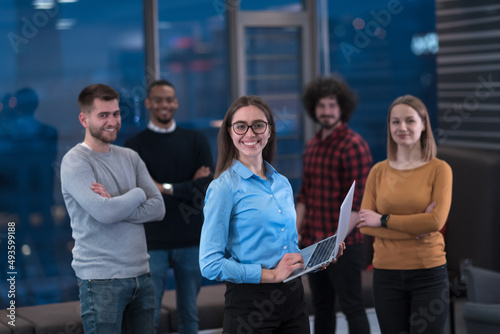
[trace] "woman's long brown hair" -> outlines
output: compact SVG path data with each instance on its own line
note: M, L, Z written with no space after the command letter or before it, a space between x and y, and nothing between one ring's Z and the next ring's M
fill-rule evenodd
M257 96L249 95L251 96L243 96L234 101L227 111L220 128L218 135L218 157L214 177L217 178L232 165L233 159L238 159L238 152L233 143L230 133L232 130L231 126L234 114L240 109L247 106L254 106L263 111L267 119L269 130L270 128L270 137L267 144L262 153L264 160L271 164L275 156L276 148L276 129L272 111L268 104L261 98Z

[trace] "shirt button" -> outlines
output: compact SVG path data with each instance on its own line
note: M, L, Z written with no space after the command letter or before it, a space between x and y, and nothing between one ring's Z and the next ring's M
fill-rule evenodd
M286 229L282 228L281 227L281 231L284 231Z
M287 248L287 246L285 246L282 248L286 250Z
M273 197L273 194L271 194L270 197Z
M280 208L278 211L280 214L282 212Z

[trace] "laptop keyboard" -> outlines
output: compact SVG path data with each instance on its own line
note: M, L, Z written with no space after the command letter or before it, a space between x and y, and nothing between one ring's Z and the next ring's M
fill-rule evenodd
M319 264L328 260L330 255L332 251L335 246L336 236L333 237L328 239L318 244L313 253L307 265L308 268L314 267L315 265Z

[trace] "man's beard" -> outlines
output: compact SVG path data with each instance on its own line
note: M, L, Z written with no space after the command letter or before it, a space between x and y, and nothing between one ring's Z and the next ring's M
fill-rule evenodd
M341 121L341 119L339 118L332 123L322 122L321 119L319 121L322 128L322 129L329 130L330 130L338 126Z
M109 144L110 144L116 140L118 131L119 131L119 127L117 130L115 133L115 134L114 138L110 139L107 138L103 135L104 131L105 130L100 129L96 129L93 127L89 127L89 129L91 136L99 140L104 143Z
M157 118L156 119L157 121L162 124L165 125L169 124L172 120L172 118L163 119Z

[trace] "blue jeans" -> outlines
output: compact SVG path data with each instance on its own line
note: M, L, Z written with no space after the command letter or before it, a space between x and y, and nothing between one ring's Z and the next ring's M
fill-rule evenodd
M412 270L392 270L374 269L374 301L376 313L382 334L411 334L430 333L434 334L443 333L449 309L449 286L447 270L447 265L432 268Z
M173 267L176 286L176 295L178 326L178 332L181 334L198 334L198 313L196 301L200 289L202 277L199 266L199 246L193 247L164 250L155 250L149 251L150 259L149 258L151 272L155 291L155 333L157 333L161 308L161 302L166 285L168 271L169 267Z
M86 280L78 278L79 294L81 306L81 316L83 321L84 331L87 334L151 334L154 330L154 290L150 273L137 277L121 279L90 279Z

